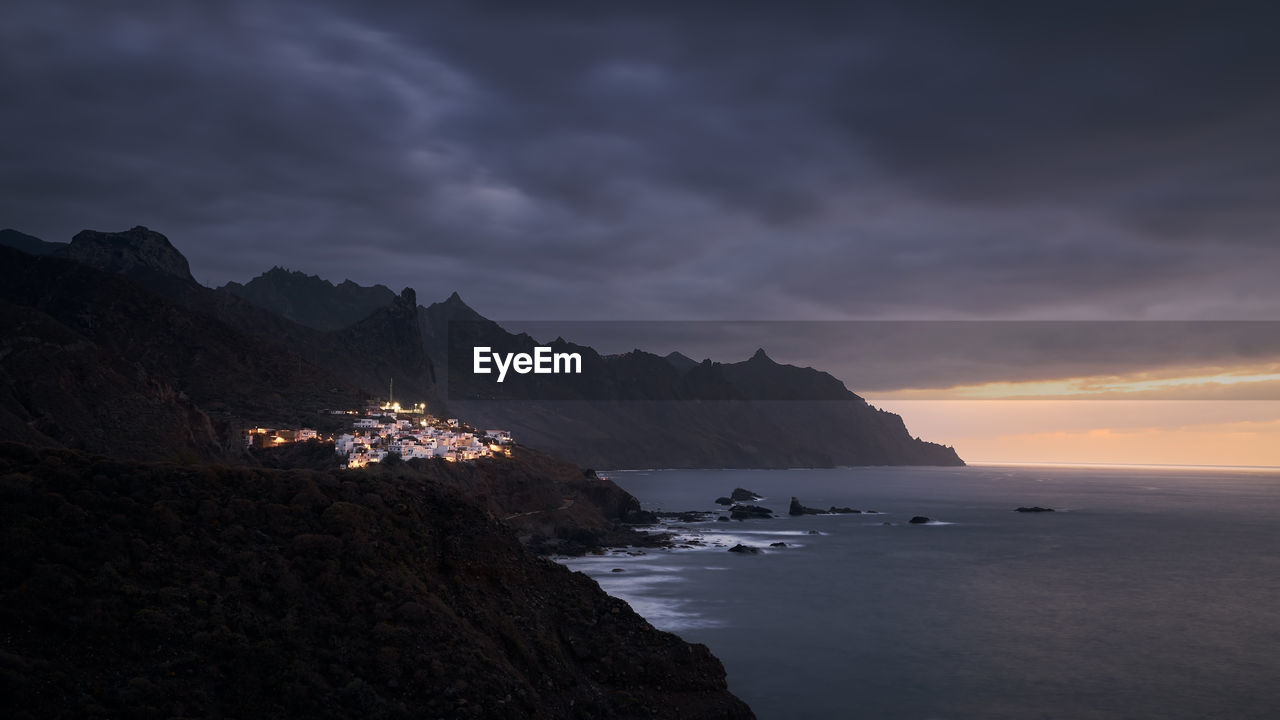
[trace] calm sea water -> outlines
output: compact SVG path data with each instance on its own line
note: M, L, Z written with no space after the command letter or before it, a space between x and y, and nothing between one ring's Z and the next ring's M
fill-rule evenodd
M609 475L652 510L720 509L712 501L740 485L767 497L759 503L783 514L778 519L672 526L706 547L574 559L566 564L597 579L608 592L627 601L656 626L708 645L727 667L730 687L763 718L1280 718L1280 473L1202 470L973 467L757 471L631 471ZM811 507L845 506L880 510L881 515L785 516L792 494ZM766 548L762 555L738 555L725 550L737 542ZM1017 514L1012 508L1030 505L1054 507L1055 513ZM928 515L940 524L906 525L912 515Z

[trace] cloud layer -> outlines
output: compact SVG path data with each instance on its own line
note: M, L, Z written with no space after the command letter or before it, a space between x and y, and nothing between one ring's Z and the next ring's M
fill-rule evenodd
M849 4L563 3L535 8L521 3L272 3L160 3L98 8L80 3L18 2L0 25L0 124L7 142L0 186L0 224L62 242L83 227L115 231L141 223L168 234L206 284L248 279L276 263L339 280L414 286L425 300L457 289L479 310L495 318L670 319L1014 318L1274 319L1280 306L1280 142L1280 96L1273 87L1280 65L1272 8L1237 3L1228 9L1172 4L985 4L981 10L940 3Z

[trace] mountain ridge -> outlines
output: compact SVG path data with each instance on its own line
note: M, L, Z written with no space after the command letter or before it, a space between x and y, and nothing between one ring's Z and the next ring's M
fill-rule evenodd
M247 283L229 282L215 289L233 294L258 306L306 326L325 331L345 328L391 303L396 296L392 290L381 284L365 287L346 279L336 285L316 275L310 275L276 266Z
M275 267L242 286L229 284L215 291L193 281L186 262L169 257L170 242L161 234L139 227L123 233L78 233L81 248L108 248L111 252L80 252L84 260L120 272L194 312L204 313L329 372L376 396L394 380L398 398L425 400L434 411L461 417L478 426L515 429L522 441L556 455L593 467L781 467L883 464L963 465L953 448L911 438L901 417L872 407L829 373L775 362L763 348L737 363L697 362L677 353L662 357L640 350L604 357L591 347L556 338L554 351L579 353L583 366L581 375L511 377L500 386L458 369L470 367L471 357L450 357L450 353L485 344L502 353L530 352L538 343L525 333L510 333L469 306L455 289L445 300L423 307L410 288L397 295L380 285L365 289L348 281L339 284ZM343 328L326 331L286 318L287 303L264 308L231 291L254 284L262 297L287 297L299 281L337 318L360 315L373 299L390 298L367 316ZM144 246L131 254L115 246L133 239Z

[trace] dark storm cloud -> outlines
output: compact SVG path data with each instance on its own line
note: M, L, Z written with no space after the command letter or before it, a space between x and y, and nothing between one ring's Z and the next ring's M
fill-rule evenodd
M478 310L498 318L842 318L846 317L1275 318L1280 296L1277 286L1280 99L1271 86L1280 66L1264 6L1080 5L847 4L481 3L287 3L90 5L43 2L10 6L0 27L4 150L0 224L59 241L86 227L116 231L140 223L169 234L204 282L244 281L274 264L360 282L415 286L424 302L458 289Z

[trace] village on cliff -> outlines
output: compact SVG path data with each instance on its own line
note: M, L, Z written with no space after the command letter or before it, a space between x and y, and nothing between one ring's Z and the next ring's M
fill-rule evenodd
M356 417L349 431L326 437L312 428L282 429L255 427L245 430L245 445L250 448L264 448L311 440L332 441L336 453L345 458L345 467L354 469L382 461L393 454L404 460L438 458L453 462L468 461L500 454L510 455L511 435L507 430L490 429L481 432L462 424L455 418L442 419L428 413L423 403L404 407L398 402L389 402L356 410L327 410L328 414Z

